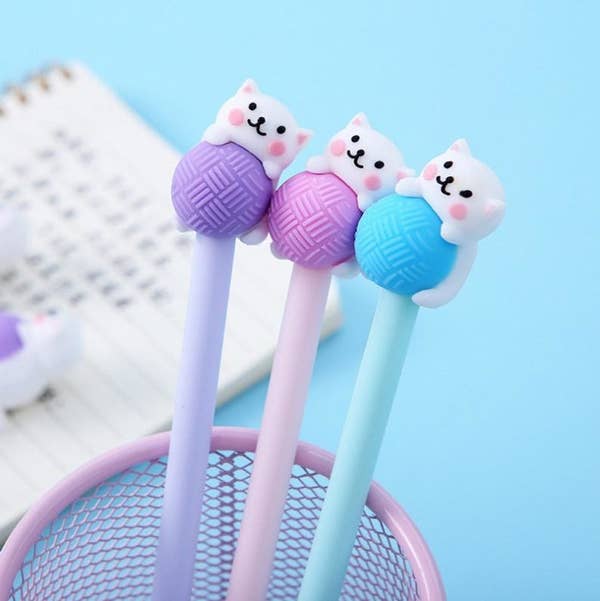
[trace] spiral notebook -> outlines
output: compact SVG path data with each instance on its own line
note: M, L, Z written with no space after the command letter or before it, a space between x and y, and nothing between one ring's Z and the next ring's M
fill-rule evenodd
M170 204L170 178L180 156L81 64L50 69L0 97L0 201L25 211L32 229L31 251L22 262L0 273L0 309L21 313L69 309L83 322L85 358L35 403L10 414L6 430L0 432L0 539L6 536L12 524L41 493L81 463L115 445L169 427L185 310L191 235L176 232ZM267 374L270 367L290 272L290 263L274 260L266 244L251 248L238 244L226 331L218 399L221 403ZM332 332L342 321L335 287L327 304L324 334Z

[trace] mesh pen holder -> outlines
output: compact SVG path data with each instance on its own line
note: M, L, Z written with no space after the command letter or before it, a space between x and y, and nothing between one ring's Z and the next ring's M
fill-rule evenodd
M41 498L17 525L0 554L0 601L146 600L150 598L169 440L169 433L162 433L120 447L102 455L77 470ZM434 561L423 538L400 506L378 484L372 484L348 569L341 599L372 601L445 601L444 590ZM213 433L202 520L197 545L193 593L193 600L220 601L225 597L236 540L250 476L257 436L257 431L238 428L215 428ZM306 443L300 443L297 451L268 594L268 600L290 601L296 598L333 463L333 455Z

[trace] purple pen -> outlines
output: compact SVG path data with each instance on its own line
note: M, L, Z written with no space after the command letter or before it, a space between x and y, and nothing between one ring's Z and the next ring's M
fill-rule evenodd
M202 142L185 155L175 170L172 185L173 203L181 228L196 231L192 259L191 278L180 371L175 404L153 590L153 601L188 601L191 594L197 536L200 522L228 299L236 236L251 242L261 241L266 235L265 215L275 186L281 172L294 158L310 137L310 132L300 128L287 108L275 99L262 93L252 80L247 80L233 97L222 106L214 123L206 130Z

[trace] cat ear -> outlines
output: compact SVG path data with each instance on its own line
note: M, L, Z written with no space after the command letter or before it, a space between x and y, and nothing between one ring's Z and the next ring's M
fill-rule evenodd
M361 112L354 116L350 123L350 124L355 125L362 126L370 128L371 127L367 118L365 114Z
M238 90L238 93L245 93L245 94L258 92L258 86L254 80L252 79L247 79Z
M298 146L301 147L305 146L310 139L311 139L313 135L313 131L306 129L299 128L297 135L297 138Z
M471 152L466 140L464 139L458 139L451 145L449 149L466 155L471 156Z

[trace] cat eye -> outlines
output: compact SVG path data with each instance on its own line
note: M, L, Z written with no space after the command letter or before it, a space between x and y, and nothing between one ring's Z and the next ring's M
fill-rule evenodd
M248 106L249 110L253 111L257 108L257 104L255 102L251 102Z
M354 135L351 137L351 141L354 143L358 142L360 139L360 137L358 135Z
M384 162L380 160L379 160L374 163L375 168L380 169L382 169L384 166Z
M276 130L278 134L284 134L286 131L286 127L282 125L279 125Z
M459 192L460 196L464 197L465 198L469 198L473 195L472 191L468 190L463 190Z
M446 161L443 165L443 167L447 169L453 166L453 161Z

